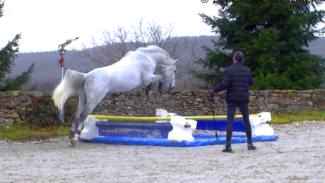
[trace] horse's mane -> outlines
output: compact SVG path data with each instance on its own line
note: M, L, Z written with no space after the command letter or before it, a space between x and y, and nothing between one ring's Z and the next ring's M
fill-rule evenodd
M169 54L164 50L158 46L154 45L150 45L146 47L141 47L136 50L136 51L150 53L158 53L156 52L161 53L167 55Z
M129 53L133 52L138 53L136 52L151 53L159 53L163 54L167 56L169 56L169 53L164 50L158 46L154 45L150 45L146 47L140 47L138 48L134 51L130 51L123 57L126 57Z

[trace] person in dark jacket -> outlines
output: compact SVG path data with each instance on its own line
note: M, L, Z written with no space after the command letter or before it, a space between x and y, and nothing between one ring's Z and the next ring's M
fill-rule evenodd
M209 92L212 97L214 94L226 89L227 89L226 99L227 105L227 118L226 141L226 148L221 152L234 152L231 147L231 143L233 123L235 114L237 107L238 107L243 117L243 121L245 126L246 136L247 138L248 150L256 150L256 148L252 143L252 136L251 127L249 119L249 107L248 105L250 101L249 98L249 86L253 85L254 83L252 75L251 69L243 65L244 61L244 55L241 51L236 51L233 57L233 64L225 69L222 81L218 84Z

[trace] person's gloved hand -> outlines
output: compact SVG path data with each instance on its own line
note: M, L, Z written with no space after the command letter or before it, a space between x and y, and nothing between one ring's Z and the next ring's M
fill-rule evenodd
M215 92L214 91L213 89L209 91L211 97L212 96L213 96Z

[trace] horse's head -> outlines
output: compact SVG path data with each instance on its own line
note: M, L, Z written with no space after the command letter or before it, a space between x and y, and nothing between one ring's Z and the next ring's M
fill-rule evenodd
M166 81L169 82L169 89L171 90L175 88L175 78L176 68L176 64L177 60L174 60L170 66L164 66L162 70L162 74Z

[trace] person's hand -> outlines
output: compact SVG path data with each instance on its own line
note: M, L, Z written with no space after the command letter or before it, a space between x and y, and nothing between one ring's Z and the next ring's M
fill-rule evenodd
M214 91L213 89L209 91L211 97L212 96L213 96L215 92Z

